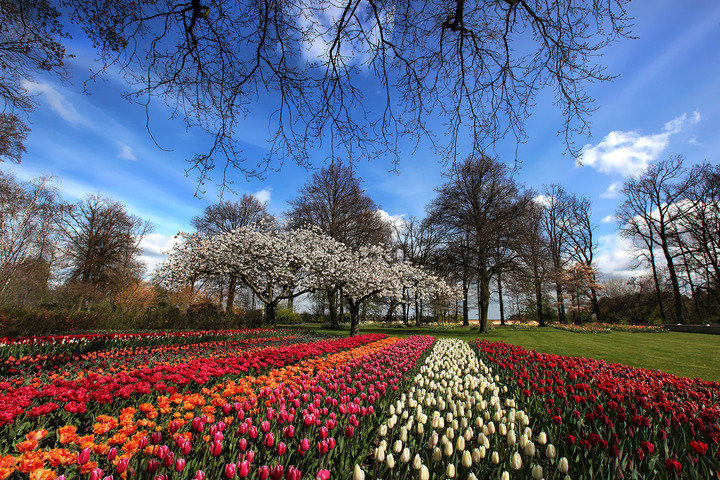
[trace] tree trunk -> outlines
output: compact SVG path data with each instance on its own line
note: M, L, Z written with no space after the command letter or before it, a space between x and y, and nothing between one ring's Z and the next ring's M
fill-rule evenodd
M335 330L339 329L339 322L337 317L336 300L336 289L328 289L327 292L329 314L331 325L331 329Z
M269 303L265 305L265 324L271 326L275 326L276 322L276 317L277 301Z
M597 323L602 321L599 308L599 304L595 287L591 287L591 301L592 305L593 313L595 313Z
M462 305L463 325L465 326L469 326L469 304L468 306L469 287L464 279L463 284L463 307Z
M228 288L227 302L226 307L226 314L230 315L234 313L234 304L236 288L237 279L235 275L230 275L230 280Z
M294 297L290 297L288 300L288 309L290 312L294 312Z
M562 285L558 279L555 283L556 289L556 294L558 305L558 319L560 323L566 323L566 315L564 305L564 301L563 294Z
M359 310L360 304L353 304L353 302L348 301L348 308L350 315L350 337L356 336L359 332Z
M503 298L502 289L501 276L499 271L497 277L499 303L500 319L501 325L505 325L504 305Z
M697 316L700 323L703 323L703 318L698 299L696 293L696 289L692 279L692 275L686 253L685 247L682 241L678 240L678 244L680 248L686 273L688 279L688 283L690 288L692 300L695 307Z
M344 323L344 307L345 301L341 290L339 293L339 322L340 324Z
M683 316L683 306L681 294L673 260L667 242L667 238L663 235L661 237L662 245L662 249L665 256L673 290L675 311L676 317L676 322L681 324L685 323Z
M390 323L392 320L394 313L395 309L397 308L397 304L395 301L391 301L390 305L388 309L385 317L386 323Z
M655 258L652 248L652 242L649 248L649 254L653 276L656 294L660 311L661 317L663 323L667 323L667 318L665 313L663 304L662 299L662 295L660 287Z
M489 289L489 279L484 275L479 275L479 280L477 284L478 291L479 319L480 328L479 329L480 333L486 333L488 330L488 323Z
M422 299L418 300L420 302L416 301L416 326L421 326L423 318L423 309L424 311Z

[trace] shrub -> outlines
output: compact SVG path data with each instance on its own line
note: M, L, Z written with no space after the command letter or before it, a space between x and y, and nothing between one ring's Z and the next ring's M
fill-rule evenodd
M276 323L279 325L292 325L301 324L303 320L301 313L294 312L288 309L279 309L276 314Z

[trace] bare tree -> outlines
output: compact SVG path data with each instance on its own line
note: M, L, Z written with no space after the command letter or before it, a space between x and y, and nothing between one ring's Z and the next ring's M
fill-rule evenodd
M113 292L126 278L139 276L143 268L139 261L140 249L139 244L146 235L152 231L152 224L128 213L122 203L99 195L90 195L73 206L60 224L63 240L60 248L68 264L67 280L89 287L95 294L107 294Z
M520 226L518 220L530 200L524 196L510 175L509 169L498 161L484 155L471 157L451 170L448 181L438 189L438 195L429 205L429 217L443 228L446 234L461 238L467 238L469 248L473 253L473 266L478 285L478 297L480 332L487 331L487 319L490 296L490 280L503 266L503 260L499 260L495 254L495 245L517 238Z
M681 220L684 225L686 250L699 271L699 277L705 279L703 288L720 305L720 167L704 164L693 167L688 173L689 177L698 180L692 185L687 198L690 203L686 213Z
M531 282L535 296L536 314L539 327L545 327L543 292L548 271L552 271L552 266L549 249L549 244L544 230L546 211L545 207L536 201L528 203L521 221L523 226L522 233L516 245L516 249L519 255L522 268Z
M567 228L564 234L567 238L571 258L577 262L584 263L589 268L586 270L595 276L596 271L593 264L595 252L597 248L597 244L594 236L594 232L596 225L592 222L591 215L592 204L590 200L584 197L581 198L571 195L568 200L569 217L570 221L566 224ZM602 321L598 301L597 292L595 288L597 284L597 279L593 277L590 287L590 294L592 309L598 321Z
M650 251L655 246L661 250L666 263L673 291L675 318L678 323L684 323L683 314L683 304L679 281L675 265L675 259L680 253L672 248L673 241L672 236L676 233L674 226L686 213L688 205L682 205L696 179L686 175L683 165L684 158L680 156L671 156L651 165L642 175L628 179L625 183L622 190L625 199L618 211L618 217L630 222L626 228L635 229L632 218L640 218L650 233L644 236L651 241Z
M433 270L441 269L437 258L437 249L439 242L439 229L436 224L423 220L419 220L415 217L410 217L393 225L395 245L398 251L400 259ZM420 326L422 317L423 307L422 299L414 298L416 325ZM409 308L410 298L406 298L402 303L404 324L409 324Z
M191 223L200 234L207 235L215 235L228 232L258 222L271 219L271 215L267 212L267 203L261 201L254 196L245 194L236 201L223 201L206 207L201 215L193 217ZM237 284L237 276L229 275L226 300L226 313L232 313L235 301L235 295Z
M20 270L28 271L29 262L43 262L49 264L54 252L54 235L57 231L57 222L62 218L63 208L57 190L52 183L52 178L42 177L26 183L19 182L11 175L0 172L0 296L4 295L11 279L17 276Z
M0 113L0 162L4 159L19 162L25 150L24 143L28 130L26 123L22 120L21 115L28 113L36 106L28 85L40 72L50 71L64 80L67 76L64 63L67 56L62 42L68 37L60 21L60 12L57 5L47 0L0 0L0 99L2 106Z
M569 196L562 186L553 184L544 188L544 196L546 212L544 216L544 228L548 241L548 247L553 266L553 277L555 285L558 314L558 318L561 323L566 323L565 313L564 298L561 279L563 270L569 261L568 248L568 241L566 233L570 226L571 220L571 213L569 207Z
M181 117L210 136L210 147L190 160L202 184L216 165L220 166L224 185L232 167L251 175L260 175L274 159L292 159L301 165L310 164L312 145L329 144L332 157L369 158L395 152L401 139L429 138L446 159L456 158L458 138L467 132L484 148L508 134L524 140L524 125L540 88L551 87L565 119L560 129L572 150L571 132L585 133L592 104L586 89L592 82L612 79L595 60L607 45L629 36L630 20L625 10L626 0L557 1L521 0L468 0L413 2L393 0L341 0L337 2L296 0L224 2L220 0L171 1L127 0L62 0L58 8L81 27L96 47L104 69L119 70L133 86L128 94L149 106L151 97L161 98ZM238 140L245 118L260 99L272 102L268 155L258 162L246 162ZM45 17L55 20L48 1L3 2L3 17L17 4L47 7L18 19L12 29L2 28L3 42L15 42L14 31L29 31ZM368 76L378 83L384 108L370 108L366 102ZM443 117L448 130L435 137L427 124L438 116ZM64 31L57 27L49 39L57 43ZM39 68L57 69L57 60Z
M391 226L379 215L378 207L361 187L361 181L354 173L351 167L338 161L314 173L310 181L299 190L297 198L288 202L291 208L286 214L291 226L313 225L336 240L354 249L365 246L388 243L391 235ZM337 298L338 294L336 288L328 291L330 318L333 329L339 327Z

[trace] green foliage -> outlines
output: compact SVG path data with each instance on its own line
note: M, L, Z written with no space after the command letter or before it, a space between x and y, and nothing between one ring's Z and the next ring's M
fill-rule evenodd
M263 323L264 313L262 309L257 309L253 310L250 310L244 313L241 318L241 321L244 326L250 328L256 328L261 327Z
M294 312L288 309L279 309L276 313L276 321L277 325L297 325L302 323L303 321L302 315L300 313Z

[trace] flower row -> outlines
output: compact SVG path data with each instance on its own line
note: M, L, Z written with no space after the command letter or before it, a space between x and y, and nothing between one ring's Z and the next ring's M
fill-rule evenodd
M476 479L481 478L518 479L562 478L570 471L567 458L558 458L556 449L544 431L533 430L530 417L525 411L517 408L514 399L507 395L507 389L499 384L491 369L479 360L475 352L465 341L439 339L415 376L409 390L389 409L390 417L378 429L378 442L369 465L357 465L354 479L373 478L418 478L422 480L449 478Z
M646 478L719 478L720 463L720 383L684 378L661 372L635 368L591 359L544 354L501 343L481 341L477 345L484 360L493 367L523 409L530 412L536 429L541 428L558 441L557 450L569 458L575 459L579 478L613 477Z
M403 339L377 337L335 353L311 355L293 364L271 369L262 376L228 378L199 393L161 396L155 404L141 404L138 408L126 407L118 417L96 415L92 434L83 431L82 422L61 427L54 432L36 428L14 446L21 455L9 455L0 460L0 480L15 472L30 474L31 478L54 478L60 472L70 479L79 473L94 480L107 477L150 479L213 478L294 479L300 476L346 478L341 472L350 470L356 457L362 454L367 436L373 432L378 418L397 397L401 386L417 360L433 341L428 336Z

